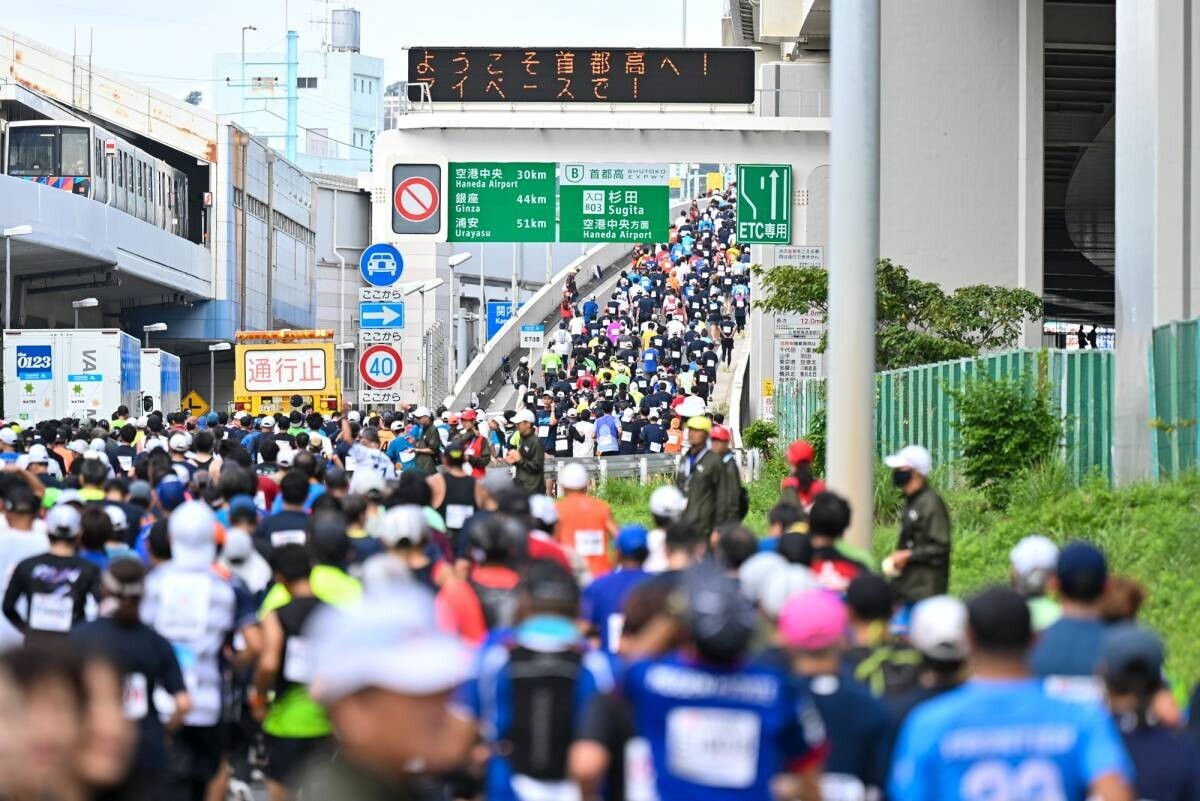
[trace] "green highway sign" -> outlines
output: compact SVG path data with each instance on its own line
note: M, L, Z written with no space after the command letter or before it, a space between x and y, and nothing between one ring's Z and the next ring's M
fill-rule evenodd
M556 238L555 222L556 210L556 164L535 162L487 162L449 163L448 191L448 242L553 242Z
M781 244L786 245L791 243L792 191L792 169L790 165L772 164L739 164L737 170L737 242L748 244Z
M669 210L668 165L662 164L613 163L566 163L562 165L561 184L559 191L561 207L559 242L646 242L667 240L670 222Z

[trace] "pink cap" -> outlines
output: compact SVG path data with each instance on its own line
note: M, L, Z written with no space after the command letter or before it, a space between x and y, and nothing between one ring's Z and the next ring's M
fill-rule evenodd
M833 593L824 590L814 589L797 594L786 601L779 616L779 630L786 646L803 650L822 650L836 645L843 637L848 624L848 616L844 603Z

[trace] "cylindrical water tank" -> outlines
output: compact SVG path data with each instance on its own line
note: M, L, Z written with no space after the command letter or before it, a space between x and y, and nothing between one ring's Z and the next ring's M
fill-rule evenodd
M332 11L331 24L331 45L332 50L360 52L360 12L355 9L339 9Z

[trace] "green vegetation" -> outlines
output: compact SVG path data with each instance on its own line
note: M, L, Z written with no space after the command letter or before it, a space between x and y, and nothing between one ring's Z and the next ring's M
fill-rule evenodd
M1044 311L1040 297L1026 290L986 285L965 286L947 295L938 284L911 278L906 268L882 258L876 266L876 366L879 371L971 356L1015 346L1024 322L1039 319ZM755 279L762 281L765 298L756 304L768 311L798 313L817 311L827 320L828 310L828 273L823 267L778 266L768 271L755 266Z
M1100 477L1075 487L1063 465L1052 461L1026 470L1009 480L1007 506L997 509L983 491L968 488L945 491L953 521L952 591L963 596L989 583L1008 581L1010 548L1028 533L1042 533L1061 543L1077 538L1093 541L1107 552L1113 573L1134 577L1146 587L1149 596L1140 618L1165 636L1168 646L1168 667L1173 679L1190 685L1200 678L1200 640L1194 636L1194 622L1200 618L1200 593L1195 575L1200 562L1200 538L1195 534L1200 513L1200 475L1189 475L1176 481L1112 489ZM880 560L896 545L899 498L882 466L877 473L874 551ZM646 504L655 484L643 486L637 481L613 480L603 489L602 496L612 504L618 522L650 522ZM766 531L766 514L779 498L778 485L786 470L778 460L767 464L762 478L750 485L751 511L746 523L759 534Z

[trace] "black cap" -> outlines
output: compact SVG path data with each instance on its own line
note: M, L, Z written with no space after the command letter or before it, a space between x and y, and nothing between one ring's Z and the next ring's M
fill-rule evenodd
M309 520L309 540L315 560L321 564L341 566L349 555L350 546L346 521L339 512L330 511L316 514Z
M1116 679L1135 673L1146 676L1153 676L1161 674L1165 656L1163 643L1155 633L1134 623L1124 623L1111 626L1106 633L1101 652L1102 673L1108 679Z
M1084 542L1072 542L1060 550L1057 568L1057 576L1061 593L1066 598L1079 601L1088 602L1096 600L1103 594L1108 577L1106 560L1102 551L1094 545Z
M968 618L976 649L985 652L1013 652L1026 650L1031 644L1033 635L1030 612L1026 600L1012 589L997 586L986 589L968 601Z
M755 629L757 619L754 605L741 593L738 582L710 563L704 563L687 571L682 578L681 589L686 607L686 621L696 648L705 659L719 663L730 663L744 652Z
M846 598L848 606L858 619L867 621L882 620L889 620L893 614L895 599L894 592L886 580L876 574L864 573L854 578L848 586Z

